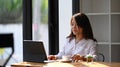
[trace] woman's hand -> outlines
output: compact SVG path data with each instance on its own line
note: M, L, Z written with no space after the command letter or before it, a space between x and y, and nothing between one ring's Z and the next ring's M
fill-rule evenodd
M79 54L75 54L72 58L73 61L78 62L80 60L84 60L85 59L84 56L80 56Z
M58 58L54 55L49 55L48 58L48 60L56 60Z

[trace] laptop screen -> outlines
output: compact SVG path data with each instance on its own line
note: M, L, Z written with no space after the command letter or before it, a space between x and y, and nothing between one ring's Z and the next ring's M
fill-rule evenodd
M45 50L43 44L44 43L40 41L36 41L24 40L23 43L23 59L24 61L33 62L45 62L43 61L48 59L47 58Z

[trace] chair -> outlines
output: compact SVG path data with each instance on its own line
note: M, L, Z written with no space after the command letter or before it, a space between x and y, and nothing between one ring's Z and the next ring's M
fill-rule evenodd
M105 61L105 57L102 53L98 53L98 61L100 61L104 62Z
M12 56L14 52L14 44L13 33L4 33L0 34L0 48L11 48L12 50L11 54L9 55L2 67L5 67L8 62Z

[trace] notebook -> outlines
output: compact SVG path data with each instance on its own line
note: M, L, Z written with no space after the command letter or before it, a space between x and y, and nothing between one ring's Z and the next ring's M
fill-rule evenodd
M45 51L43 43L44 42L38 41L24 40L23 43L23 60L29 62L44 62L44 60L47 60L46 52Z

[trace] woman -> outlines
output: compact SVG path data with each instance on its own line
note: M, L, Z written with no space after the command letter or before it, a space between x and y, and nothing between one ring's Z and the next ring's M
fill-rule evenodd
M92 29L88 18L85 14L81 13L76 13L78 14L73 15L71 19L70 26L71 24L71 31L70 35L66 38L66 43L61 51L56 55L52 55L48 56L49 61L50 60L54 60L59 58L63 58L61 57L65 55L69 55L71 56L73 60L84 60L86 59L82 57L85 56L89 54L94 55L96 55L96 40L93 35Z

